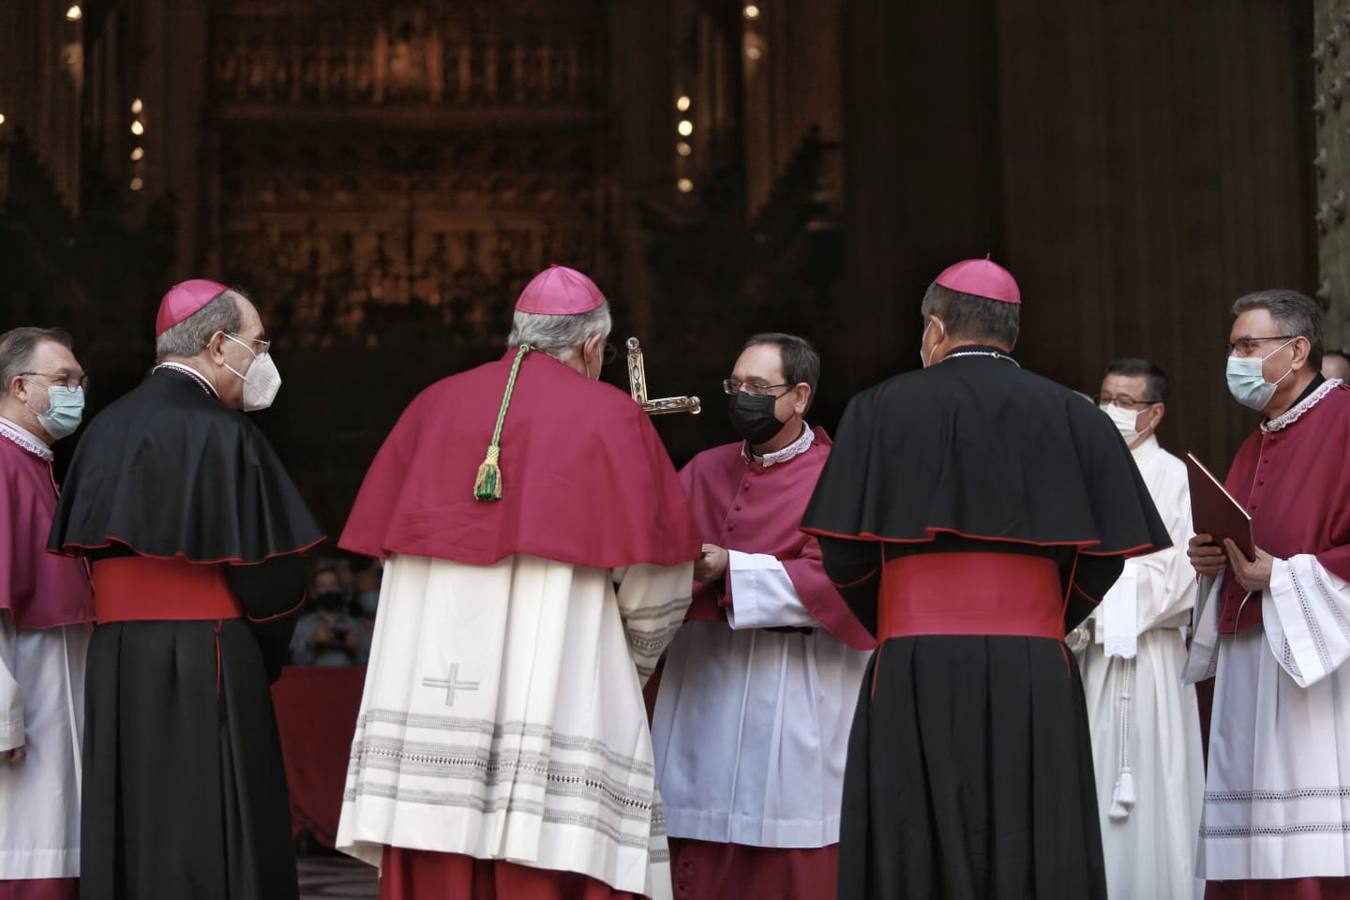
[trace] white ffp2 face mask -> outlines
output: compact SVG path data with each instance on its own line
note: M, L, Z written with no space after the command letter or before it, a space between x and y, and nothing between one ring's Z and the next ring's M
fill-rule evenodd
M225 368L244 381L242 404L241 408L247 412L263 410L271 406L283 381L275 364L270 355L270 351L259 355L254 352L254 361L246 373L242 374L225 363ZM226 333L228 339L240 344L253 353L252 349L242 341Z

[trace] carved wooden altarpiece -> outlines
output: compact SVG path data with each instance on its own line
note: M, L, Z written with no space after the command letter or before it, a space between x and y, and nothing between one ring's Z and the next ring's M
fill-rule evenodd
M210 231L219 272L271 301L280 346L328 346L354 339L374 347L386 325L411 321L437 330L439 340L468 349L497 343L508 324L510 303L524 282L544 264L562 261L604 274L609 258L607 234L608 157L604 130L607 89L606 4L584 0L526 0L363 2L352 0L225 0L211 18L213 125L218 135Z

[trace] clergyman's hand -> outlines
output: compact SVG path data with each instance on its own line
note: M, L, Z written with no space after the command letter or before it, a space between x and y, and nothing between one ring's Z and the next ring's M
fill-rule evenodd
M1214 543L1213 535L1207 534L1196 534L1190 541L1188 545L1188 556L1193 567L1199 575L1213 578L1219 576L1227 562L1223 548Z
M1231 539L1226 539L1224 543L1229 563L1236 581L1248 592L1261 592L1269 589L1274 558L1259 547L1255 547L1256 560L1248 560L1242 552Z
M0 764L16 764L22 762L26 757L25 747L21 746L10 750L0 751Z
M712 544L703 544L701 557L695 561L694 580L702 582L711 582L720 580L724 578L729 564L729 555L727 550Z

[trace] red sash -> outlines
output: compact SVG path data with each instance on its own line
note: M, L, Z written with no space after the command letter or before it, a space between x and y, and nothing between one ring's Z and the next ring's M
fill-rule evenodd
M974 552L917 554L899 557L885 562L878 614L878 639L923 635L989 635L1064 638L1064 590L1057 562L1046 557L1020 554Z
M94 562L93 567L95 622L211 620L241 618L239 603L225 581L223 564L199 564L177 559L167 560L135 556L113 558Z

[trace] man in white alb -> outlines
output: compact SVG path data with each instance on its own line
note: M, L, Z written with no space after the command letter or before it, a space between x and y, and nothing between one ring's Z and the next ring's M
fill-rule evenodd
M1173 899L1194 898L1203 884L1194 878L1194 861L1204 782L1203 754L1195 688L1180 681L1187 649L1180 629L1188 623L1196 595L1195 574L1182 550L1193 534L1186 464L1160 446L1155 434L1164 417L1169 393L1169 378L1159 366L1144 359L1120 359L1108 364L1097 401L1118 428L1127 445L1172 540L1171 548L1126 561L1122 575L1086 624L1068 637L1079 658L1090 724L1109 897Z

